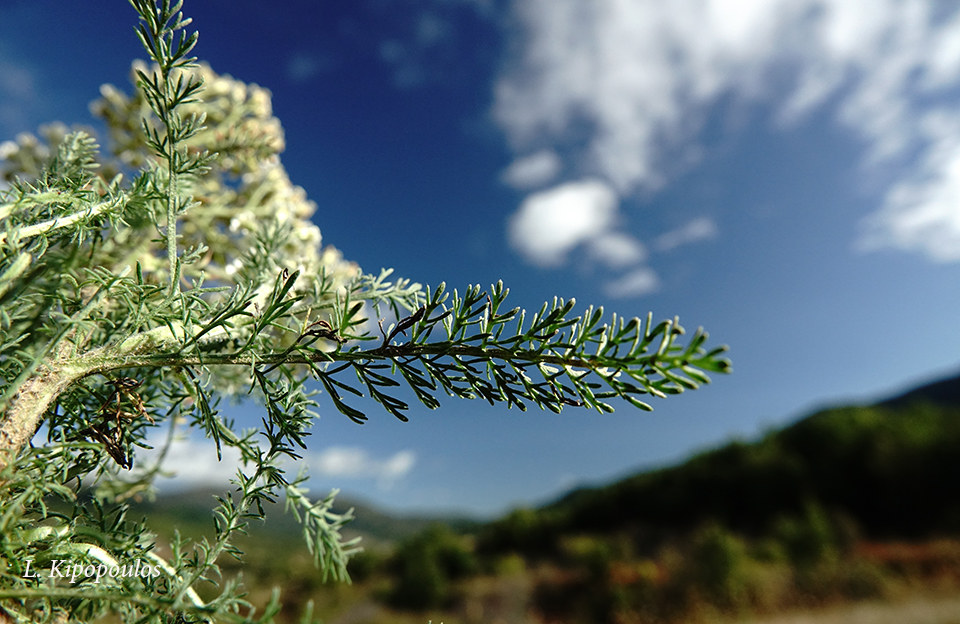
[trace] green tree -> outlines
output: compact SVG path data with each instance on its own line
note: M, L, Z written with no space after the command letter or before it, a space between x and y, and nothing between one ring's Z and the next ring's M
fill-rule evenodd
M505 517L484 526L478 538L478 551L488 554L512 551L535 557L550 554L556 550L562 527L561 518L555 513L548 510L536 510L528 508L519 508L512 511Z
M402 608L423 609L442 606L452 598L451 586L453 582L477 571L478 564L472 551L447 527L436 525L402 543L392 557L392 568L396 579L389 598L391 603Z
M319 392L354 422L368 418L349 397L368 395L390 414L404 420L408 405L392 391L405 384L424 405L436 409L441 394L524 408L531 404L558 412L569 405L609 412L612 398L649 410L642 397L672 395L708 382L707 372L727 372L723 348L705 349L706 334L699 330L683 345L678 320L605 319L601 308L573 315L574 302L554 299L532 315L507 305L503 284L450 291L390 278L389 270L369 275L321 243L320 231L309 221L315 205L289 179L279 159L284 139L266 91L214 73L189 56L198 36L171 0L130 0L141 20L137 32L151 63L134 65L135 89L131 96L107 86L95 108L109 126L109 155L102 154L92 133L51 125L42 140L28 137L4 145L6 184L0 192L0 552L0 619L89 621L113 612L125 621L269 621L279 608L276 598L262 613L252 613L236 580L221 579L218 558L243 555L233 543L250 518L264 515L263 503L282 498L301 523L307 545L324 575L343 580L354 543L341 540L340 529L350 516L331 513L332 495L316 502L304 490L305 475L287 475L283 463L304 448ZM154 537L125 514L127 500L150 491L160 466L136 463L148 430L184 425L203 431L217 446L234 448L240 455L232 492L220 496L212 539L175 541L167 559L155 553ZM262 425L256 431L239 431L217 408L222 398L251 395L263 403ZM378 328L375 318L396 319Z

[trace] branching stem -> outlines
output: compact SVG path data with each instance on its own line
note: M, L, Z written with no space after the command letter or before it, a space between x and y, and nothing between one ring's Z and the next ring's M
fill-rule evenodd
M95 218L119 206L117 199L92 204L85 208L67 216L48 220L32 225L14 231L14 238L21 241L27 239L51 233L55 230L72 226L80 221ZM8 241L8 233L4 232L0 234L0 245ZM0 206L1 211L6 206Z

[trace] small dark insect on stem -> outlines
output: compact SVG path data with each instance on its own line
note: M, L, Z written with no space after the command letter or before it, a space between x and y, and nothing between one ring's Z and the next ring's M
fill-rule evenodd
M314 336L333 340L342 345L346 340L339 335L329 322L321 319L310 324L306 330L301 335L298 341L309 336Z
M119 426L121 418L132 419L137 416L141 416L154 424L154 419L147 413L141 396L133 390L142 385L141 381L126 377L109 380L108 383L114 386L114 392L111 396L101 407L99 411L103 415L108 414L108 407L110 403L115 403L115 407L109 408L113 410L113 414ZM123 399L128 400L137 412L133 413L122 410L122 404Z
M85 429L80 432L81 436L92 438L101 443L105 449L118 465L128 470L132 468L132 461L128 458L123 446L123 438L122 429L117 428L112 431L107 428L104 424L100 424Z
M107 400L103 402L98 412L103 421L79 432L80 436L93 438L102 444L110 456L122 467L126 469L132 468L132 461L128 458L124 448L124 432L123 419L131 420L139 416L148 420L151 424L155 422L146 410L142 399L135 389L142 385L141 381L127 377L108 380L108 384L114 386L114 391ZM135 412L125 411L124 406L124 400L132 406Z

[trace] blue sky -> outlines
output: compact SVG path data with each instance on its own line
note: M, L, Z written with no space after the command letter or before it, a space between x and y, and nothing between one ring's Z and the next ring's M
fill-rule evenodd
M447 399L439 411L415 410L408 424L380 414L359 427L324 404L307 459L317 494L336 486L393 509L457 509L486 514L547 500L576 484L602 482L644 467L672 462L735 436L750 438L825 404L868 400L958 369L960 341L960 13L951 2L879 0L634 0L391 0L259 2L247 0L185 0L201 38L195 52L218 72L268 88L286 133L285 167L318 205L315 219L328 243L372 273L386 266L420 283L456 286L505 280L517 304L530 308L558 295L627 315L679 316L686 327L706 326L715 342L729 344L735 372L690 395L655 403L652 415L621 407L611 416L568 409L564 414L511 411ZM9 138L52 120L89 124L87 105L106 81L128 90L129 62L143 56L133 32L135 13L125 2L6 1L0 3L0 137ZM189 473L220 484L233 469L187 443L176 461L194 463Z

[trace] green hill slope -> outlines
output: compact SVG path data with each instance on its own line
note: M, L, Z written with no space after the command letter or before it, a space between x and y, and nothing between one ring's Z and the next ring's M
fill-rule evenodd
M714 521L743 534L763 534L782 517L798 515L812 503L852 519L864 534L877 537L921 537L960 532L960 377L952 377L871 405L824 409L753 442L736 441L697 455L679 465L636 475L603 487L579 489L536 511L520 511L487 527L483 541L488 547L542 549L557 536L572 533L594 533L636 528L678 532Z

